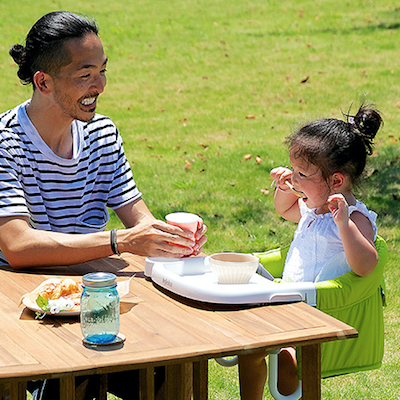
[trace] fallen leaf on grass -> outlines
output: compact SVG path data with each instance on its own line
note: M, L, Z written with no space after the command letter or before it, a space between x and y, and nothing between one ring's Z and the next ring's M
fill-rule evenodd
M269 190L265 188L266 189L260 189L260 190L263 194L268 195L269 194Z
M243 159L246 161L252 158L252 154L247 154L243 156Z
M247 114L246 119L255 119L258 118L254 115L248 115Z
M307 76L307 77L301 80L301 82L302 84L307 82L309 80L309 76Z
M183 168L187 169L190 169L191 167L191 165L187 159L185 162L185 167Z
M258 164L262 163L262 161L261 157L257 155L256 157L256 161Z

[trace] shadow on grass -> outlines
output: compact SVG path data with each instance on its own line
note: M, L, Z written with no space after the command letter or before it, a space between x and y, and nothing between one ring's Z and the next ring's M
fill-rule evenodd
M310 29L309 34L314 35L325 34L327 33L335 35L342 34L349 34L355 32L362 34L372 33L377 31L394 30L400 29L400 22L388 21L387 22L373 23L367 23L364 25L354 25L347 28L335 27L326 27L319 29ZM249 36L257 37L274 36L282 36L282 30L274 30L274 31L261 34L248 33ZM285 31L285 35L293 36L299 34L299 31L286 29ZM396 20L399 15L395 15Z
M399 226L400 214L400 159L398 146L390 146L381 149L377 157L372 160L373 169L366 182L366 188L367 194L363 198L369 208L377 212L379 217L378 224L383 227L388 228L396 228Z

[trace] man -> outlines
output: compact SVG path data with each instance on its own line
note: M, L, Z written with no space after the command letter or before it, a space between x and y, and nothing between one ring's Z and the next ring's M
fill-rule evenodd
M19 67L18 75L23 84L31 84L33 88L32 99L0 115L0 244L2 262L16 269L47 265L69 265L125 252L146 256L180 257L199 254L206 240L206 227L202 225L195 234L155 219L141 198L123 149L122 140L113 122L108 118L96 113L97 100L106 85L106 59L96 24L81 16L67 12L54 12L45 15L35 23L26 38L25 46L17 44L11 48L10 54ZM108 221L107 207L113 208L126 228L108 232L104 230ZM53 380L39 387L50 398L55 398L51 388ZM82 390L90 398L85 389L86 381ZM134 398L130 387L130 398Z
M26 46L14 45L9 52L19 66L18 75L23 84L33 84L33 94L30 100L0 116L1 151L0 172L0 248L9 264L15 268L30 267L41 265L73 264L110 255L117 251L149 256L181 257L199 253L206 240L203 225L195 236L189 232L155 219L147 208L135 183L123 150L121 138L114 124L109 118L96 114L97 99L106 85L106 59L96 25L82 17L68 12L54 12L46 15L39 20L27 35ZM116 231L116 240L112 245L110 232L104 232L108 219L107 207L113 208L126 228Z

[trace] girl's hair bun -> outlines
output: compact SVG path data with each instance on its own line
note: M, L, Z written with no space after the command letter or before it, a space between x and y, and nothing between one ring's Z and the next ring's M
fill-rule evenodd
M378 110L376 110L373 106L367 105L362 105L356 114L357 115L351 116L347 115L348 119L348 122L352 128L354 128L355 133L360 135L363 140L367 150L368 155L372 153L372 149L373 141L378 131L383 124L383 120Z

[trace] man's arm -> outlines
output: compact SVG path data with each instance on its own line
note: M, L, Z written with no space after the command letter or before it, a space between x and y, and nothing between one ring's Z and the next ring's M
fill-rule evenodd
M23 268L47 265L68 265L106 257L114 254L111 248L110 231L82 234L68 234L34 229L30 227L28 216L0 217L0 248L12 268ZM117 209L116 213L127 228L118 230L117 235L118 251L125 252L146 256L180 257L199 254L206 239L204 235L206 229L203 225L198 233L200 239L196 242L192 233L155 219L143 201L139 200Z
M68 234L34 229L30 227L28 217L17 216L19 217L0 217L0 248L12 268L16 269L30 267L48 265L64 265L73 264L109 256L113 254L110 243L110 232L100 232L84 234Z

